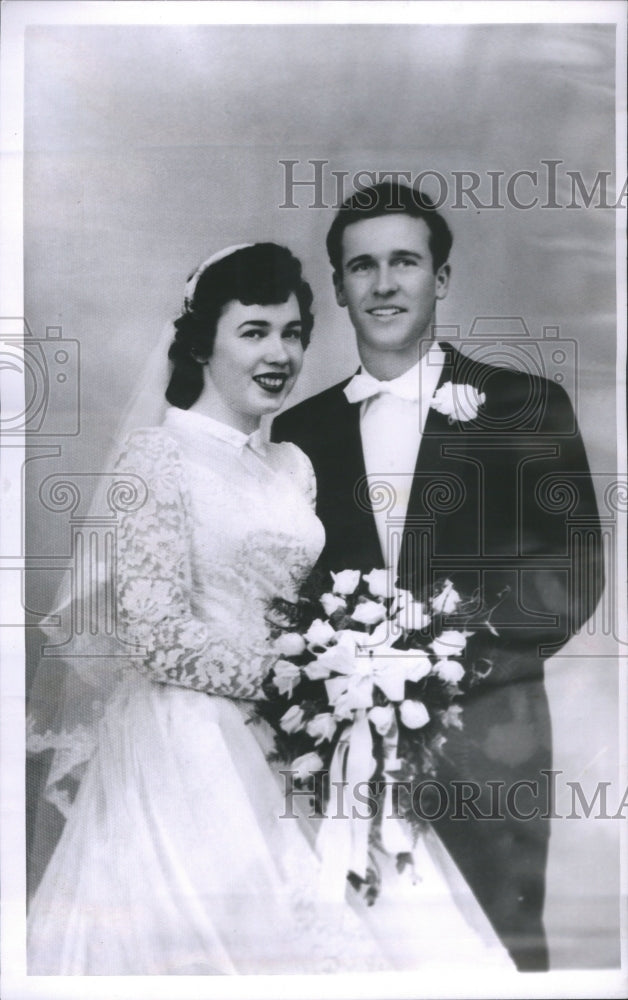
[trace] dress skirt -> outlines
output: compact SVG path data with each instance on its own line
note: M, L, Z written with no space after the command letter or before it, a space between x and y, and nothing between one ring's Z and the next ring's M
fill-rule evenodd
M415 882L408 871L398 874L392 859L385 859L382 895L370 908L347 886L347 899L334 908L320 894L319 867L312 831L306 820L287 817L281 777L266 760L263 731L247 722L252 704L152 682L134 671L124 680L101 720L98 743L56 849L33 900L29 916L28 973L38 975L260 974L422 969L511 970L511 962L446 851L431 830L418 841Z

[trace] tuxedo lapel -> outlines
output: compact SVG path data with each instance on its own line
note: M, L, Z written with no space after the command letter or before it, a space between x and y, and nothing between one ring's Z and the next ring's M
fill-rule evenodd
M460 496L468 494L467 480L468 464L455 458L463 443L459 424L430 406L422 434L406 516L398 565L398 576L403 587L419 592L432 580L431 562L437 546L438 515L455 506ZM448 382L455 382L462 355L449 344L443 343L442 348L445 356L436 391Z
M339 485L343 486L343 491L352 491L359 511L375 525L369 491L367 487L365 463L360 428L360 404L349 404L342 391L339 401L339 418L336 425L339 442L339 453L341 460Z
M434 461L438 457L441 441L449 436L457 436L457 425L450 423L448 417L441 413L432 406L429 407L421 439L415 470L415 484L418 488L418 478L422 469L429 469L434 467ZM449 381L454 381L455 360L453 356L458 354L449 344L441 344L445 357L435 392ZM416 498L413 491L410 498L408 510L412 509L412 500Z
M328 563L334 562L337 569L350 568L370 569L383 564L367 481L360 429L360 405L348 403L343 391L343 386L339 386L328 410L328 425L325 435L328 445L328 452L324 462L327 473L319 491L319 515L327 527L328 538L325 557Z

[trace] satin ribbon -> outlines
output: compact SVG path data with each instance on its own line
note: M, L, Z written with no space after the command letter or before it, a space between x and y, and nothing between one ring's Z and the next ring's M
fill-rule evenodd
M343 734L336 748L330 767L330 796L317 840L317 850L321 860L320 877L320 894L328 902L341 903L345 896L347 874L351 871L362 879L366 879L368 866L370 820L366 814L366 803L356 795L372 777L377 765L373 755L372 735L365 708L356 710L354 721ZM412 853L412 844L401 824L393 815L392 785L395 780L385 773L386 783L380 831L382 847L387 854ZM385 771L393 770L402 764L396 755L397 728L385 740Z
M383 817L380 831L382 847L388 855L408 854L412 855L413 849L412 842L400 818L396 817L393 812L393 798L392 791L395 780L391 773L399 770L403 763L397 756L398 733L395 725L384 739L384 777L386 782L383 809Z
M333 661L333 670L340 675L324 681L330 703L334 706L336 717L350 717L350 713L356 709L370 708L373 704L373 686L377 686L390 702L399 702L403 700L408 667L408 654L390 651L381 655L360 656L356 658L349 652L345 655L338 654ZM319 662L323 662L323 657L319 657Z
M361 879L366 877L368 857L369 821L365 816L365 805L356 796L356 790L361 782L368 781L375 769L376 763L372 755L372 741L370 727L364 710L359 710L353 723L342 736L336 748L330 767L330 796L317 840L317 850L321 859L320 878L320 893L327 901L340 902L344 899L348 871L354 871Z

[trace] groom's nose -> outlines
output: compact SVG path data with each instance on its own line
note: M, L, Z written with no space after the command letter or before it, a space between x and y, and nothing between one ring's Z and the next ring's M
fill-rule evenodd
M398 283L394 269L386 263L381 263L375 271L373 292L379 296L386 295L396 291L398 287Z

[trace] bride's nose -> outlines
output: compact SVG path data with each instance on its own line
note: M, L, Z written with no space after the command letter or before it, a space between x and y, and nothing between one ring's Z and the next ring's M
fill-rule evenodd
M272 333L266 338L265 343L264 359L266 363L273 364L284 365L288 363L290 358L285 341L281 333Z

